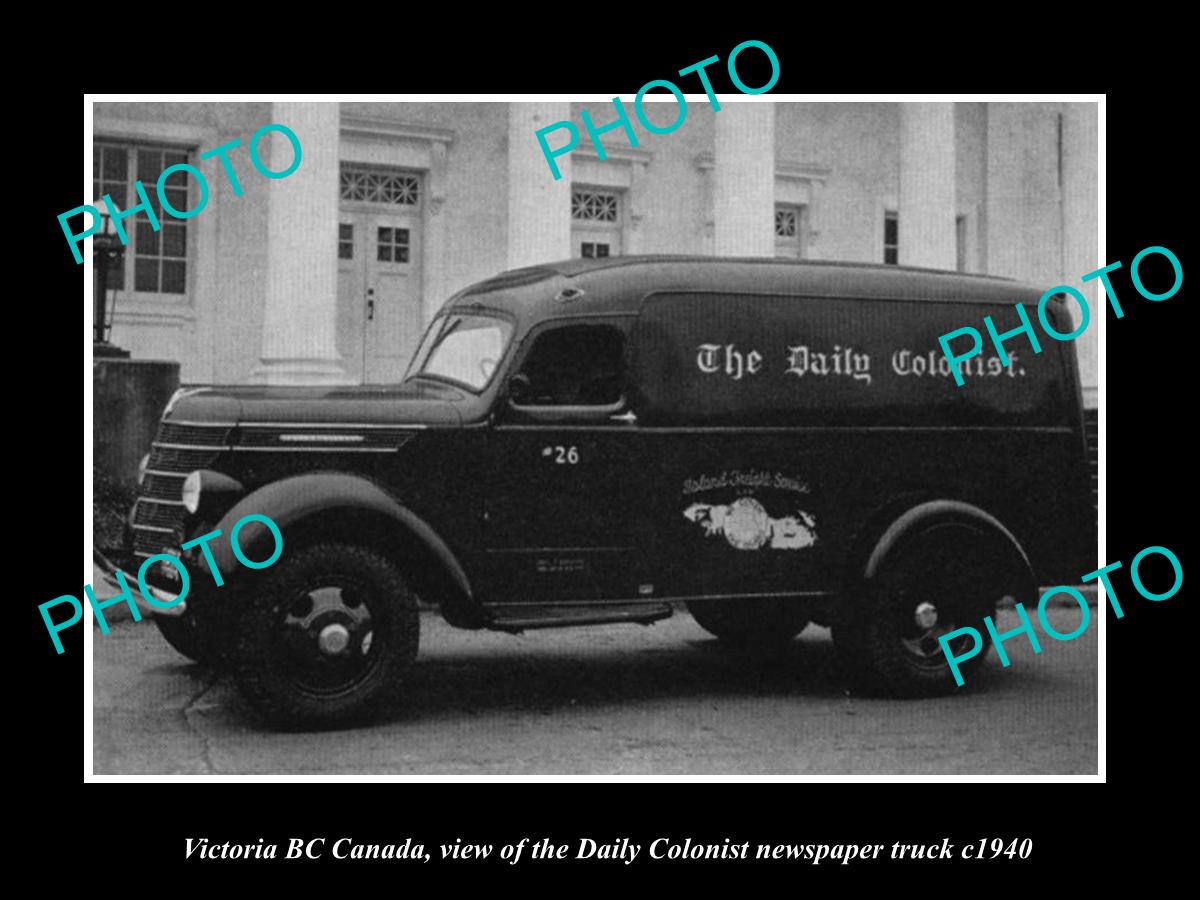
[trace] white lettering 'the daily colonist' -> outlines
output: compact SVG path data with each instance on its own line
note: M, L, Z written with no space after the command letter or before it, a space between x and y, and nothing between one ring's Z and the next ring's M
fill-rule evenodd
M870 371L870 357L864 353L855 353L852 348L835 345L831 353L811 351L806 345L789 346L787 373L802 377L807 374L826 375L847 375L870 384L872 379Z

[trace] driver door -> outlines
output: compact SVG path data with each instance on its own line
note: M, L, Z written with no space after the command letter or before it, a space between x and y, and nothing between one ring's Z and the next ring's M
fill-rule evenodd
M485 530L492 584L505 585L504 596L488 598L489 603L569 603L646 597L650 592L643 576L645 547L641 439L625 382L625 321L575 321L550 322L533 332L520 349L489 442Z

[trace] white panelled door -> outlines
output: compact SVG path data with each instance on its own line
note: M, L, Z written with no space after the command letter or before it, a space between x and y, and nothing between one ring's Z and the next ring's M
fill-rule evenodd
M420 338L423 325L421 311L421 180L416 174L343 163L341 175L341 212L339 222L339 347L349 367L358 373L363 383L392 383L400 380Z
M370 217L368 239L374 248L366 261L368 275L367 280L364 331L364 383L386 383L400 380L421 336L421 314L419 260L419 224L412 216L376 214Z

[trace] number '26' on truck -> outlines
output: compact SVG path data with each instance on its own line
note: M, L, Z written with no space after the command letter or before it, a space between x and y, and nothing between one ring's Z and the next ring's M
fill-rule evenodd
M516 632L549 627L654 622L683 607L716 638L755 653L776 650L812 622L830 627L847 677L864 691L924 696L956 689L937 637L991 613L1003 598L1035 601L1039 584L1067 583L1092 566L1096 540L1074 343L1010 346L1010 361L982 355L964 364L965 386L957 387L936 339L964 323L990 314L1001 331L1019 324L1015 304L1034 310L1043 289L994 278L867 265L666 257L568 261L507 272L454 294L431 322L402 382L393 385L305 388L250 386L182 389L165 410L129 521L134 563L257 512L277 522L285 542L280 560L268 571L247 572L220 541L210 545L226 585L217 591L195 574L185 603L151 611L167 640L186 655L231 668L243 693L267 718L291 726L329 725L355 719L404 694L403 678L417 656L421 599L456 627ZM246 527L238 541L251 559L270 555L270 532ZM155 565L147 580L166 597L180 591L174 566ZM1056 299L1047 309L1057 330L1070 332L1067 308ZM183 557L192 573L208 571L197 547Z

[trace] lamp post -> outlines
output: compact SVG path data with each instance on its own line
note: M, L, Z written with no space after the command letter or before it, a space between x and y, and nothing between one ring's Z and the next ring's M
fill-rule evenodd
M129 357L130 353L108 342L115 305L108 302L108 283L110 270L123 264L124 247L112 229L111 216L101 214L102 227L100 233L94 235L92 248L95 272L93 357Z

